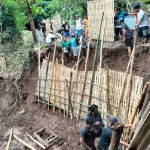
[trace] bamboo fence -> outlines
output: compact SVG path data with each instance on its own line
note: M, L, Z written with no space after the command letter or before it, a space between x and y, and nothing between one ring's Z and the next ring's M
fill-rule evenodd
M40 98L36 100L47 105L63 110L65 115L71 115L69 107L67 91L65 83L65 79L71 82L70 85L71 85L70 90L70 94L75 95L70 97L73 105L74 112L74 116L78 118L85 118L86 114L88 113L87 109L89 105L94 104L99 105L99 110L104 120L108 118L109 115L114 115L118 109L119 97L121 92L121 88L123 84L123 80L125 76L125 73L117 71L111 70L108 71L104 69L101 70L101 79L99 85L99 71L95 71L94 79L92 84L91 82L92 76L92 71L87 71L85 80L85 71L80 71L76 72L76 70L62 65L55 62L55 70L52 62L47 63L47 60L43 60L41 68L41 73L40 84L37 84L35 95ZM129 107L128 116L128 122L132 114L134 108L142 91L143 83L143 78L134 76L132 78L133 81L131 93L131 102ZM123 121L125 120L125 116L127 108L127 99L128 95L125 88L121 105L120 114L119 118ZM91 85L93 85L92 95L89 94ZM91 97L91 102L88 106L88 100L89 96ZM107 81L109 76L109 89ZM111 109L111 114L106 110ZM109 91L109 103L107 95ZM99 87L101 93L99 98ZM48 70L47 72L47 64L49 63ZM72 71L72 77L69 76ZM80 100L82 95L82 101ZM129 74L127 78L129 79ZM125 86L127 87L127 83ZM83 89L84 86L84 91Z
M107 25L105 31L104 37L104 41L113 42L114 40L114 0L95 0L93 1L87 1L87 6L89 27L89 34L93 39L97 39L98 35L98 31L100 27L99 26L101 19L102 12L104 12L104 20L107 18ZM102 26L102 31L103 31L105 27L103 24ZM105 24L105 21L102 23ZM101 37L103 36L101 33Z

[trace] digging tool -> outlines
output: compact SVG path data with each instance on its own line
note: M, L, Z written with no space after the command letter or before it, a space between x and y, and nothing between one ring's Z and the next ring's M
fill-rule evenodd
M13 129L11 129L9 139L7 145L6 150L9 150L10 144L12 137L13 133Z
M69 105L70 105L71 113L73 120L74 126L75 128L76 138L77 140L77 130L76 123L74 119L73 106L72 105L70 93L68 85L68 83L67 79L65 79L67 92L68 96Z
M24 141L19 138L15 135L13 135L14 138L20 142L27 147L32 150L37 150L35 148L28 144Z
M45 150L47 148L45 146L36 140L30 135L26 132L26 135L34 142L38 145Z

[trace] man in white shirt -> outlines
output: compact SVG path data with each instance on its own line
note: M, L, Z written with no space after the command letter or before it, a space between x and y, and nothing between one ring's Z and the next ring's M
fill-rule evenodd
M75 24L76 32L76 36L79 37L82 35L83 26L82 22L83 22L81 18L80 19L78 15L75 15L75 20L76 18Z
M46 38L46 44L51 44L52 42L56 37L53 33L53 31L51 29L50 31Z
M144 43L148 42L147 41L148 33L148 18L146 14L142 9L139 2L136 2L134 8L136 12L137 13L139 13L137 15L136 28L138 28L138 37L140 38L144 38Z

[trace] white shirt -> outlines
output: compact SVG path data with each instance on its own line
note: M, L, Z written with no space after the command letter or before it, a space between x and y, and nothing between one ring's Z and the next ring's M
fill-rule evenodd
M50 32L46 38L46 44L50 44L52 42L52 38L55 38L55 35L51 34Z
M138 17L138 21L142 19L141 24L140 22L139 27L149 26L148 25L148 18L145 12L141 9L138 14L137 19Z
M83 29L82 20L79 18L80 19L76 20L76 29L78 30L82 30Z

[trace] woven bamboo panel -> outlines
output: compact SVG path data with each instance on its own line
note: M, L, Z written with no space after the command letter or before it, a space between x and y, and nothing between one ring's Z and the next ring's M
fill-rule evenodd
M98 38L98 34L100 26L100 24L102 16L102 12L104 12L104 17L102 25L102 30L100 31L103 31L105 27L104 40L104 41L113 42L114 40L114 0L95 0L93 1L89 1L87 2L88 8L88 13L89 29L89 34L93 39L97 39ZM106 25L104 28L104 21L106 18ZM101 33L102 35L102 32Z
M43 21L46 23L46 27L48 34L50 30L50 19L47 19Z
M53 63L49 62L49 68L47 74L47 79L46 76L46 72L47 60L44 60L41 67L41 77L40 88L39 85L39 81L37 84L36 92L35 94L40 97L49 102L56 107L61 109L68 114L69 114L68 110L70 110L70 107L68 103L68 99L65 81L66 78L69 82L71 77L70 74L72 72L71 88L70 91L72 102L74 109L74 113L77 118L82 117L80 118L84 118L88 112L88 106L89 108L88 102L90 90L91 85L92 71L88 71L86 75L87 75L86 82L84 83L83 84L85 73L84 71L78 71L78 72L75 70L59 64ZM101 76L99 76L99 71L95 71L95 75L93 84L93 88L91 97L91 103L89 104L94 104L98 105L103 118L107 119L108 115L107 108L108 107L107 98L106 82L107 78L106 71L107 70L103 69L101 71ZM125 73L117 71L111 70L109 70L109 97L110 101L111 115L115 115L117 111L122 86L125 75ZM132 112L141 93L143 85L143 78L135 76L133 76L132 81L132 88L130 100L130 107L128 113L128 120L129 120ZM129 88L125 88L124 92L123 101L121 107L122 107L119 118L124 121L125 119L125 115L127 112L128 89ZM129 87L129 83L126 83L125 87ZM99 86L100 84L100 88L99 90ZM128 78L129 80L129 75ZM83 89L84 86L84 91Z
M58 14L53 17L54 33L56 33L57 30L61 28L61 19L60 14Z

